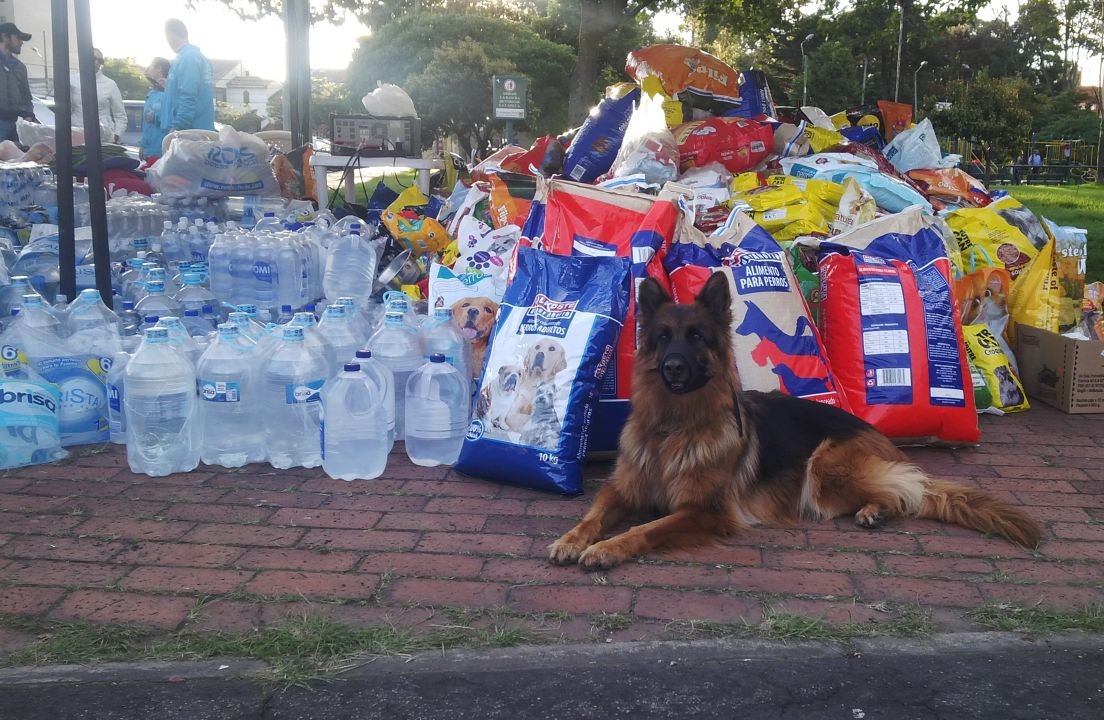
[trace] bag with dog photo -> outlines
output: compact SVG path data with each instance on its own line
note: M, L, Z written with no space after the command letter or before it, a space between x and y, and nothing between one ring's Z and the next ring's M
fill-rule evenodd
M582 468L587 452L587 440L600 386L612 364L619 334L625 322L630 292L629 260L617 257L554 256L532 248L519 247L516 258L517 268L503 298L479 385L473 416L455 470L477 477L572 495L582 493Z
M679 242L672 245L665 258L675 302L691 303L715 272L725 272L729 279L732 314L732 334L735 363L742 389L767 392L779 390L789 395L848 409L845 397L837 389L819 333L812 321L797 278L783 249L766 231L741 212L734 212L724 226L708 238L692 227L682 227Z

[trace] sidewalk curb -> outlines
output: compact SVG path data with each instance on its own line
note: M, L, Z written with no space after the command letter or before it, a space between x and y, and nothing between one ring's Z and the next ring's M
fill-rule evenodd
M732 639L567 645L541 645L489 650L450 650L405 656L380 657L340 676L344 678L382 674L470 672L512 672L522 669L570 667L579 668L600 663L613 664L642 655L654 655L673 665L686 661L709 660L746 663L791 658L809 659L857 657L863 655L946 655L992 651L996 652L1029 646L1065 650L1081 650L1104 653L1104 635L1065 633L1034 636L1002 632L966 632L941 634L919 639L888 637L861 638L845 643L837 641L788 642L752 639ZM90 665L30 666L0 669L0 687L36 685L102 683L170 683L207 679L250 679L262 675L269 667L263 660L215 659L199 661L160 661Z

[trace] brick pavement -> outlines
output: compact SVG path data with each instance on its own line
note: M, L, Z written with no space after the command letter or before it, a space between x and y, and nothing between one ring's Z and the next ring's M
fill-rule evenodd
M246 630L279 621L290 614L322 613L351 624L393 623L419 629L449 623L459 615L475 623L503 617L538 629L552 640L663 639L684 633L686 621L758 623L769 608L824 618L831 622L884 622L919 604L943 630L971 628L966 610L995 601L1073 609L1104 600L1104 415L1075 417L1041 406L1019 416L982 418L984 442L976 449L915 449L908 453L932 474L988 489L1043 520L1048 535L1036 553L968 531L925 521L894 521L879 531L860 530L845 518L784 529L761 529L717 547L662 554L597 575L547 564L546 546L581 517L606 466L592 466L587 495L573 500L466 478L443 468L418 468L394 453L384 479L352 483L330 480L319 471L276 471L262 464L233 471L203 466L196 472L155 479L129 473L121 447L79 448L66 463L20 469L0 475L0 612L26 616L140 624L158 628Z

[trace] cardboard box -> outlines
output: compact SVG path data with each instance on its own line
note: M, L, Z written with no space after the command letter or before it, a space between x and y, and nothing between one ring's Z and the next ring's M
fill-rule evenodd
M1074 340L1046 330L1019 325L1017 329L1017 355L1022 383L1029 396L1071 414L1104 413L1104 342Z

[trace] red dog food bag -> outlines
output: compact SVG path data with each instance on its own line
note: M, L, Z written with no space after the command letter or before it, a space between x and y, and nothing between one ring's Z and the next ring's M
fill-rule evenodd
M665 259L674 298L679 303L692 303L713 272L725 272L729 279L732 302L732 335L736 367L744 390L772 391L779 390L790 395L848 409L846 398L838 389L818 331L811 318L797 279L785 251L768 233L743 213L735 212L715 234L707 237L692 228L683 226L678 242L672 245Z
M683 173L692 168L705 166L715 162L722 164L728 171L735 174L754 168L773 151L773 131L771 127L751 120L715 117L686 123L672 130L679 147L680 168Z
M893 439L906 442L974 443L980 438L967 357L957 305L954 298L951 265L940 233L917 206L898 214L890 215L828 240L803 239L799 242L817 247L822 297L819 317L829 359L854 413Z

